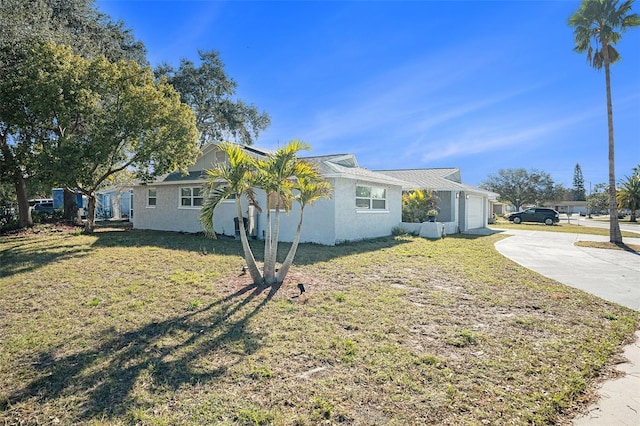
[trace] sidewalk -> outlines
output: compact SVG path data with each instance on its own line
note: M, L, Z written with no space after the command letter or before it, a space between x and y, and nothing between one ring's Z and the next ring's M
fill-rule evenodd
M574 245L574 241L608 241L608 237L583 234L567 234L551 232L519 230L503 230L504 234L513 235L496 243L496 249L505 256L526 267L565 284L585 291L605 299L640 311L640 255L624 251L579 247ZM625 347L623 356L629 361L617 366L617 369L625 373L623 377L604 382L599 389L600 400L589 408L587 414L577 416L573 421L574 426L640 425L640 331L636 331L636 341ZM625 244L640 244L640 238L624 238Z

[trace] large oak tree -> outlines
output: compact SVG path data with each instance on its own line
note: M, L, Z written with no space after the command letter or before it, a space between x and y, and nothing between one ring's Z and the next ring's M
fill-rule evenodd
M92 0L36 0L32 1L16 0L1 0L0 5L0 78L0 180L11 184L15 189L21 227L32 225L27 197L28 188L46 187L50 190L52 184L51 177L42 166L40 155L52 140L50 129L41 127L41 117L33 113L38 109L33 105L25 109L25 102L36 93L28 93L26 88L20 85L34 47L50 42L70 46L76 54L89 58L103 55L111 61L126 59L142 64L146 63L144 46L133 38L122 22L115 22L94 8Z
M489 175L488 179L479 186L485 189L500 194L499 200L510 203L517 209L524 205L537 205L555 198L554 183L550 175L544 172L535 169L528 171L522 168L516 169L502 169L496 174Z
M49 43L34 49L27 63L24 87L33 87L27 92L36 94L24 105L41 118L39 128L48 133L49 143L42 145L42 162L48 164L51 178L54 182L79 191L88 197L88 211L85 229L89 232L93 230L97 190L108 179L120 171L130 170L142 181L150 180L159 175L178 170L185 171L187 166L195 161L199 152L197 143L198 137L194 115L190 108L181 102L178 94L169 84L156 82L151 69L130 61L109 62L105 57L97 57L90 61L72 53L70 48Z
M196 115L196 124L200 134L200 143L202 147L206 143L232 140L241 144L251 145L261 132L269 126L270 119L267 113L258 111L257 107L235 98L237 83L225 73L223 63L220 58L219 53L214 51L199 51L200 64L196 65L192 60L182 59L177 69L165 64L156 69L156 75L161 78L165 78L180 94L181 100L192 108Z

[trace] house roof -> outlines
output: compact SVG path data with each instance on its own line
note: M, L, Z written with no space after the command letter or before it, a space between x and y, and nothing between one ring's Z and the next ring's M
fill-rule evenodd
M408 190L417 188L424 189L429 189L435 191L461 191L486 195L490 197L496 197L498 194L468 185L461 183L460 170L457 168L435 168L433 169L415 169L393 170L379 170L378 173L384 174L404 181L408 183L403 189Z
M204 170L193 170L184 175L180 171L169 173L159 177L152 183L155 184L168 184L181 182L184 183L201 183L206 178ZM264 157L273 152L269 150L246 145L238 144L238 145L254 157ZM200 156L203 156L216 149L219 144L217 143L208 143L202 147Z
M364 180L379 183L399 186L403 187L409 183L395 177L373 171L359 167L354 154L336 154L334 155L329 155L309 157L302 157L301 159L317 165L322 175L326 177L340 177L350 179Z
M254 155L265 156L272 153L273 151L266 149L248 145L240 144L236 144L249 153ZM203 155L215 149L220 144L215 142L211 142L203 146L201 150Z
M192 171L185 175L180 172L174 172L164 176L158 182L166 183L175 182L179 182L196 181L204 179L204 171Z
M349 179L360 180L383 184L400 186L405 190L417 188L425 188L437 191L462 191L486 195L493 199L498 195L492 192L466 185L461 182L460 170L455 168L414 169L394 170L381 170L373 171L359 166L355 155L349 153L303 157L299 157L316 165L323 176L328 177L339 177ZM204 178L204 171L196 170L184 175L179 172L170 173L157 179L153 184L188 183L186 182L201 183ZM254 156L265 156L273 152L272 151L245 145L240 146ZM204 146L201 151L203 155L216 148L217 144L212 143Z

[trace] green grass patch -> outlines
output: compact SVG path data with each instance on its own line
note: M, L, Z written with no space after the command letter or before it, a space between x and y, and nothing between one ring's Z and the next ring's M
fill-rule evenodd
M562 222L549 226L539 223L532 223L524 222L519 224L515 224L505 219L500 218L493 224L489 225L490 228L525 230L531 230L553 232L574 233L596 235L609 236L609 229L607 228L584 226ZM640 228L639 226L638 232L621 231L623 237L634 238L639 238Z
M640 314L538 275L500 256L492 245L503 236L450 236L437 242L405 235L330 247L302 244L288 279L278 288L256 288L242 272L241 244L232 240L212 240L196 235L103 228L91 235L37 229L0 238L0 423L107 425L136 424L173 425L210 424L233 425L377 424L565 424L577 408L586 404L603 371L610 367L621 347L639 326ZM262 242L253 242L256 253L262 253ZM307 291L301 295L296 284L303 283Z

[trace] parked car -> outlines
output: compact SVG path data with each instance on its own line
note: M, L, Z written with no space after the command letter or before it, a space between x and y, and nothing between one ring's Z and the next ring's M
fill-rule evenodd
M546 225L552 225L555 223L559 222L559 214L555 209L547 208L535 207L523 211L510 214L508 218L511 221L516 224L523 222L534 222L543 223Z
M50 216L52 215L54 211L53 202L45 202L41 203L38 203L33 206L33 210L36 215L41 216Z

